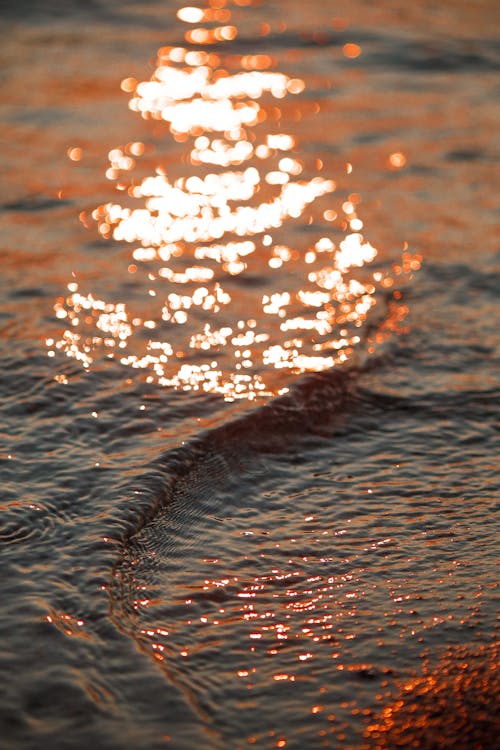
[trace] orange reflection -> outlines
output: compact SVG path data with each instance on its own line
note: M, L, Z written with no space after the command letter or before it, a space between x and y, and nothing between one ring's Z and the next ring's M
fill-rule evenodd
M352 43L346 43L343 47L343 54L348 58L354 59L360 56L362 51L360 46L356 44Z
M71 160L76 162L81 160L83 153L83 151L81 147L70 147L67 151L67 155Z
M156 68L148 82L126 77L120 87L131 94L129 106L145 120L160 121L169 129L169 167L145 165L150 147L140 140L110 149L106 177L114 183L120 199L97 206L91 215L102 238L133 245L125 266L141 292L129 300L123 290L110 302L72 282L53 309L66 328L50 346L50 357L60 350L89 368L101 357L118 360L123 366L145 371L147 381L186 390L217 392L229 400L284 393L286 386L276 372L299 373L324 370L350 359L363 339L362 330L380 292L395 283L389 274L368 274L365 269L377 257L377 251L362 235L363 223L356 211L362 198L355 192L333 209L330 205L336 182L319 174L324 163L300 154L296 135L275 124L282 113L275 101L302 93L305 82L272 69L275 61L267 54L228 55L199 48L207 42L232 40L237 33L224 2L212 2L205 8L186 6L177 11L178 20L189 25L186 45L159 49ZM345 235L328 236L318 225L316 237L303 248L291 247L280 230L288 222L295 222L302 217L314 226L314 222L339 222ZM343 53L352 58L361 53L358 45L346 44ZM74 147L67 152L71 159L81 158L81 149ZM315 203L321 205L316 220L312 214ZM210 28L198 27L199 22L216 24ZM415 270L408 262L401 272Z
M394 169L400 169L406 165L407 160L404 154L400 152L394 152L389 157L389 165Z
M405 681L401 688L400 696L392 703L383 707L378 716L371 720L366 729L363 750L387 750L393 747L472 747L482 748L490 747L492 739L496 734L499 684L498 674L499 660L499 646L498 641L476 647L461 646L449 648L432 670L427 666L422 674Z
M51 609L49 614L44 617L45 621L53 625L66 634L66 635L90 640L91 636L85 630L85 622L83 618L79 618L69 614Z

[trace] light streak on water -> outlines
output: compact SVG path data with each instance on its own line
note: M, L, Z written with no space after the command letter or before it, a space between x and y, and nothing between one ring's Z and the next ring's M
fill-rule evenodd
M156 68L149 81L124 80L121 88L131 94L129 108L146 120L166 125L169 147L175 146L177 158L141 178L136 176L147 145L137 141L110 149L106 177L114 183L121 199L96 206L91 215L100 235L111 242L131 244L129 272L140 287L140 298L105 300L73 281L55 304L55 314L67 327L49 346L51 357L58 349L90 369L101 357L115 359L128 368L144 371L147 382L188 390L220 393L228 400L286 392L287 382L275 376L278 370L295 374L324 370L349 360L364 337L363 327L377 301L377 293L391 284L390 271L370 273L367 267L377 258L377 250L361 233L363 225L356 208L362 197L357 193L332 204L336 182L319 174L323 164L300 153L297 136L275 118L280 100L303 94L306 82L272 69L275 61L268 55L233 55L225 65L225 53L204 51L199 46L212 41L231 41L238 33L234 26L226 25L208 29L190 28L185 35L188 45L159 49ZM185 7L176 14L183 23L228 21L232 13L227 9ZM310 228L301 247L290 241L286 226L296 227L299 221ZM69 158L78 159L81 153L72 147Z

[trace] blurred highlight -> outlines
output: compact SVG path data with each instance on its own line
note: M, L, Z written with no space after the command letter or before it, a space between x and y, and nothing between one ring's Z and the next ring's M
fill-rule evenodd
M98 357L117 359L124 366L145 371L147 381L179 389L221 393L226 400L274 395L288 390L279 370L295 374L325 370L350 359L363 338L363 328L380 292L392 286L394 271L370 273L366 267L377 258L377 249L365 239L357 209L362 196L353 194L333 211L330 196L337 189L334 181L317 174L323 167L321 160L301 156L295 135L281 126L281 109L275 105L286 97L300 95L305 89L304 81L273 70L274 60L267 54L228 55L199 48L206 43L229 42L238 34L225 3L218 2L206 8L187 6L178 10L177 19L191 26L184 36L189 45L159 49L156 68L149 81L123 80L120 88L132 95L128 107L146 120L163 123L180 154L168 167L160 163L141 179L134 176L148 150L146 143L132 142L109 151L106 176L126 200L103 204L81 219L87 225L91 217L103 238L133 245L128 269L136 284L142 283L142 300L106 300L70 282L67 295L56 300L55 314L67 327L58 340L48 342L51 357L59 350L90 368ZM300 218L316 231L316 238L304 248L290 246L288 236ZM407 255L398 272L416 270L420 262ZM342 52L350 58L362 53L357 45L345 44ZM404 155L392 154L389 161L394 169L404 165ZM82 149L72 146L67 155L74 161L81 159ZM200 22L225 23L211 28L190 28ZM292 227L285 239L279 231L289 221Z

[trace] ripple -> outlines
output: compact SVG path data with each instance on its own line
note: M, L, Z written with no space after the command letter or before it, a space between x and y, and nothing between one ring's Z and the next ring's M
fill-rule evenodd
M34 541L40 539L45 539L53 534L58 519L40 503L32 504L20 502L3 508L3 525L0 534L0 542L10 546Z
M372 718L365 732L368 741L363 744L363 750L387 750L398 747L417 747L422 750L438 747L470 750L489 747L494 744L498 735L498 700L500 693L499 662L499 643L476 646L464 645L448 649L435 667L428 666L424 673L406 680L395 702L385 706L380 713Z
M483 518L493 518L495 505L485 480L491 468L491 457L462 459L459 474L468 473L470 490L478 478L465 525L461 510L462 486L456 486L451 464L461 453L457 424L466 432L462 400L454 393L443 401L439 393L414 398L388 397L377 401L377 393L358 387L368 372L347 370L315 376L285 396L161 459L170 485L152 514L145 517L125 543L111 591L113 617L181 690L205 724L209 715L222 730L223 741L237 741L244 713L246 726L261 743L267 731L281 732L293 747L314 742L308 712L317 712L317 727L355 740L351 716L376 714L379 694L387 702L400 678L419 665L424 647L436 653L443 643L457 644L469 633L488 632L492 622L491 603L495 587L492 577L493 537ZM481 422L494 399L480 392L467 418ZM289 691L270 708L258 696L275 694L278 689ZM418 456L428 451L425 476L421 475ZM474 574L481 569L484 597L477 588ZM245 706L250 694L257 703L257 713ZM214 672L213 663L224 665Z

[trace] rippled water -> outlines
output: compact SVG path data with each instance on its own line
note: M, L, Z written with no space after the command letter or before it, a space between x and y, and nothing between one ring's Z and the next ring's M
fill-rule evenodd
M2 6L2 250L1 301L2 650L1 737L5 748L260 748L493 747L498 731L498 470L498 258L495 203L498 44L494 38L496 3L452 0L443 4L390 2L215 2L184 8L177 2L40 3Z

